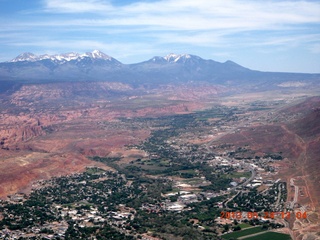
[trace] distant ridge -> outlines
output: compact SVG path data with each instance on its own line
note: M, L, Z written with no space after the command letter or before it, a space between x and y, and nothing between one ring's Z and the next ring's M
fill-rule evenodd
M136 87L143 85L147 85L150 87L157 87L163 84L202 83L206 83L216 85L222 85L230 87L260 89L280 88L287 87L319 85L320 79L320 74L285 73L267 72L263 72L249 69L229 60L223 63L212 60L207 60L195 55L187 54L179 54L171 53L163 57L157 56L143 62L132 64L124 64L112 57L98 50L81 54L73 52L69 53L49 55L50 54L36 55L29 52L23 53L10 61L0 63L0 88L1 82L36 83L56 82L95 81L120 82ZM304 84L294 84L299 81ZM290 85L286 84L288 82L292 83Z
M89 58L96 59L100 59L107 60L111 61L113 58L109 56L98 50L95 50L91 52L87 52L83 54L76 53L70 52L72 53L58 54L52 55L46 54L38 56L32 53L27 52L19 55L15 58L8 62L21 62L25 61L32 62L50 59L49 60L53 61L66 61L77 60L82 59L87 57Z

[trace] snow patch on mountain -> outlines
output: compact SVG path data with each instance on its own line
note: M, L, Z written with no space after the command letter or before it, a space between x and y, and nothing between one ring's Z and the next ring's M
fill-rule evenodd
M171 53L164 57L165 60L169 62L177 62L181 59L190 59L191 57L191 55L187 54L177 54Z
M11 62L27 61L37 61L38 56L32 53L28 52L24 53L23 53L17 56L17 57L10 61Z
M88 52L81 56L88 57L92 58L97 59L112 60L113 59L109 56L98 50L95 50L91 52Z
M74 52L62 54L58 54L52 55L46 54L38 56L32 53L25 53L21 54L15 58L8 62L20 62L24 61L33 62L44 60L49 60L57 62L68 62L72 60L81 60L85 58L98 59L107 60L111 61L113 58L109 56L98 50L95 50L91 52L87 52L83 54L75 53Z

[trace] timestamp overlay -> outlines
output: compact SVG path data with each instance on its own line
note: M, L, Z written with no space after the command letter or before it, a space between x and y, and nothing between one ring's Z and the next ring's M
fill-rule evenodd
M231 219L235 219L239 220L246 219L250 220L251 219L260 219L258 218L271 219L280 218L289 220L291 218L303 219L307 219L307 212L303 212L299 211L295 212L286 211L274 212L251 212L231 211L221 211L220 216L220 218Z

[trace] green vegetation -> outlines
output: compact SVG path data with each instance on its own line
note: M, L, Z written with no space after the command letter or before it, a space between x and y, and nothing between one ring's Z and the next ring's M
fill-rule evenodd
M33 192L28 200L21 204L1 203L1 210L4 217L0 222L1 229L6 228L13 230L33 231L34 228L57 221L66 221L68 225L65 235L65 239L90 239L93 235L100 239L133 239L134 233L144 233L151 230L158 236L172 235L184 239L213 239L216 235L214 228L214 220L219 214L220 210L214 206L217 201L222 201L223 197L215 198L197 203L190 204L191 211L184 211L180 213L165 211L162 206L164 199L161 194L173 190L170 181L163 179L140 178L129 185L122 173L109 172L96 168L89 168L85 173L73 175L68 177L53 178L52 180L43 183L43 187ZM118 220L113 219L114 213L118 211L121 205L125 206L130 209L130 214L135 218L126 218ZM200 219L202 226L206 227L206 231L202 231L188 222L194 218ZM52 228L40 227L41 231L37 234L45 234L54 232ZM85 226L81 219L87 219L93 226ZM123 226L128 230L126 236L122 232ZM104 219L102 222L93 219ZM91 217L93 211L95 216Z
M267 229L264 229L261 226L250 228L243 230L227 234L220 236L224 239L234 239L248 235L249 235L265 231Z
M234 208L234 209L242 211L251 211L251 209L255 209L255 211L260 211L264 210L266 212L270 212L274 211L273 206L276 201L275 196L277 196L277 193L280 187L281 191L280 204L283 205L286 200L286 194L287 196L285 184L284 182L278 182L265 191L261 193L256 190L258 189L251 189L247 192L237 196L231 201L229 202L228 206L233 206L234 203L237 203L238 207Z
M176 148L173 140L188 131L194 132L197 131L203 131L204 127L210 126L210 122L199 120L199 118L221 118L215 125L219 125L219 121L229 121L234 115L237 109L235 108L217 107L204 111L181 115L166 116L157 118L120 119L125 123L141 123L154 128L149 138L140 145L133 146L143 150L151 155L149 159L137 159L127 164L120 167L116 162L120 159L110 158L93 157L92 159L96 161L102 162L122 173L131 179L139 179L143 178L147 175L155 175L160 177L175 176L186 179L192 179L197 177L204 176L209 183L204 186L199 183L201 189L205 191L211 190L212 191L226 190L230 185L232 178L236 178L240 176L248 176L248 173L238 174L231 168L222 168L218 166L214 167L207 164L207 160L215 158L212 152L199 155L199 145L191 144L187 144ZM181 147L183 147L183 154L181 154Z
M272 232L265 232L267 233L260 234L256 236L245 238L245 240L271 240L269 239L276 240L291 240L291 239L290 235L280 233Z
M250 224L242 223L238 225L242 228L241 229L249 228L247 227L252 227Z

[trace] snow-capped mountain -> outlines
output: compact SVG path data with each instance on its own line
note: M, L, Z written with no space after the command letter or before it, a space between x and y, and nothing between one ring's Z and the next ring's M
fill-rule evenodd
M105 81L120 82L137 86L144 85L153 86L157 86L165 84L172 84L192 82L207 82L205 83L233 86L246 86L254 87L259 85L267 89L274 86L277 86L284 81L297 81L309 79L310 83L316 82L320 79L320 75L304 74L260 72L251 70L231 61L221 62L204 59L198 56L189 54L176 54L172 53L162 57L156 56L149 60L143 62L132 64L123 64L115 59L95 49L94 51L81 54L77 53L70 53L50 55L46 54L37 56L31 53L23 53L12 60L8 62L0 63L0 81L14 81L38 83L39 82L72 81Z
M86 54L81 55L81 57L88 57L98 59L108 60L112 60L112 57L109 56L98 50L93 50L95 51L84 53Z
M184 60L192 58L190 57L195 57L188 54L176 54L172 53L170 54L169 54L164 57L163 58L168 62L178 62L180 60Z
M36 61L40 58L38 56L34 54L29 52L24 52L26 53L23 53L19 55L15 58L8 62L16 62L29 61L31 62Z
M57 62L68 62L74 60L81 60L85 58L97 59L113 61L113 58L109 56L98 50L95 50L91 52L87 52L83 54L75 53L74 52L62 54L58 54L52 55L46 54L38 56L32 53L25 53L21 54L15 58L8 62L22 62L24 61L33 62L45 60L49 60Z
M185 63L189 61L196 61L203 60L203 59L197 56L188 54L177 54L171 53L163 57L156 56L149 60L150 62L159 63Z

